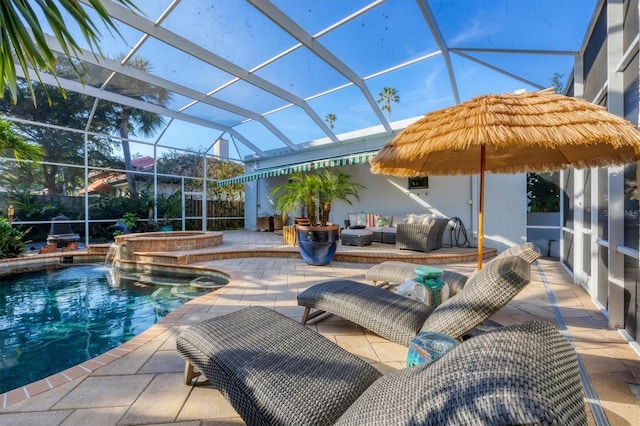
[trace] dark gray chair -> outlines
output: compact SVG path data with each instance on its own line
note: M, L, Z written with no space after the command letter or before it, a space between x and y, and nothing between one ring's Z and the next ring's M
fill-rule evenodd
M181 333L177 340L177 350L187 362L185 381L191 382L193 366L203 374L225 396L248 425L330 425L382 374L374 367L308 328L289 318L269 309L261 307L251 307L200 323Z
M406 249L425 252L436 250L442 247L443 234L450 219L446 218L438 218L433 220L428 224L409 224L401 223L397 225L396 242L396 248L401 249Z

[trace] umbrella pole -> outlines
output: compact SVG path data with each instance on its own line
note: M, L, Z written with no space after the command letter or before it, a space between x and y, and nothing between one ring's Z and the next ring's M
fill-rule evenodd
M483 224L484 220L483 216L484 210L484 190L485 168L486 167L485 160L485 145L482 143L481 148L480 182L479 206L478 217L478 263L477 268L478 270L482 269L483 257L484 232L483 228L484 228Z

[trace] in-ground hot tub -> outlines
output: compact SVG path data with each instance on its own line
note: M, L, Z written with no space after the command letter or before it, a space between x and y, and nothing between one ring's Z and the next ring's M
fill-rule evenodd
M139 254L180 252L197 250L209 248L222 245L223 241L223 233L214 231L209 232L199 231L179 231L175 232L159 232L127 234L116 236L114 246L116 249L112 255L114 260L118 263L136 262Z

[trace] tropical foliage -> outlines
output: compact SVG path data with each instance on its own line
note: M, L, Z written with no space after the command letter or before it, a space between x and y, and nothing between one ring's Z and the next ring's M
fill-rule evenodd
M0 75L0 98L4 97L5 87L9 90L12 102L17 102L17 76L15 62L19 63L28 85L32 90L31 77L32 70L40 82L40 72L47 72L56 76L57 55L50 47L38 18L38 14L33 6L39 7L66 57L70 60L81 52L81 47L71 34L68 28L72 28L71 21L77 25L92 51L100 52L99 42L100 32L95 22L92 21L79 0L37 1L13 0L0 1ZM98 16L110 31L118 32L117 28L100 0L87 0ZM132 0L114 0L130 9L137 9ZM58 8L58 3L66 13ZM66 14L68 21L63 20ZM77 75L81 71L76 68ZM34 95L32 101L37 102Z
M129 192L133 198L138 196L139 189L137 188L129 143L129 136L152 136L164 123L164 119L158 114L108 102L100 102L95 105L93 98L74 92L66 94L48 91L45 85L37 82L28 85L24 80L20 79L17 84L18 98L15 104L0 101L0 111L8 115L35 122L53 125L52 127L33 126L27 123L17 123L16 125L27 139L39 144L44 152L44 158L47 162L42 164L48 194L53 195L63 192L66 184L83 179L83 169L62 171L56 163L83 164L85 147L82 133L65 130L61 128L84 129L90 117L92 134L88 135L90 142L87 147L91 165L122 168L122 161L113 157L113 149L118 142L106 137L95 136L98 134L120 134ZM158 88L145 82L122 76L118 76L109 80L109 89L115 93L127 91L128 96L146 102L164 105L170 98L166 90ZM109 78L104 69L91 65L82 68L81 77L90 84L100 86ZM57 75L71 78L75 68L66 58L61 57L56 67ZM139 57L133 57L132 64L136 67L147 70L151 69L149 62ZM59 181L61 174L66 182Z
M0 155L4 155L7 150L10 150L18 161L29 160L40 160L43 154L40 147L27 143L23 137L19 135L16 129L9 123L3 120L0 120Z
M527 195L529 200L528 205L531 212L560 212L560 197L559 176L558 172L544 172L540 173L527 173Z
M337 116L333 113L328 113L325 118L325 120L329 125L329 126L332 130L334 127L334 123L337 119Z
M313 174L306 174L301 172L297 172L289 175L287 182L277 186L271 191L271 196L274 197L274 202L276 209L285 214L292 212L301 207L305 209L307 216L312 224L317 224L317 218L316 207L319 201L318 195L319 191L318 181Z
M318 175L321 185L320 198L319 196L321 210L320 223L324 226L329 220L330 213L332 206L332 202L336 200L342 201L352 206L351 197L359 201L359 191L366 188L363 184L351 181L351 176L343 172L332 172L327 169L323 169Z
M351 176L343 172L324 169L316 173L305 173L299 172L291 174L286 182L275 187L271 192L276 208L283 213L289 213L300 207L304 208L311 224L319 223L323 226L328 222L333 200L340 200L352 205L350 198L359 199L359 190L366 187L351 180ZM318 222L318 208L320 212L320 219Z
M562 79L564 75L556 72L551 79L552 86L554 89L555 93L560 93L561 95L564 91L564 86L562 80Z
M19 80L17 87L19 96L15 104L5 101L0 101L0 111L4 114L33 122L43 123L51 126L35 126L25 122L15 122L15 127L25 139L39 146L44 161L41 166L47 193L54 196L65 192L65 187L72 186L83 181L84 170L68 168L64 170L56 163L77 164L84 164L85 143L82 133L65 130L62 128L83 129L86 125L93 101L88 97L72 91L65 96L58 92L51 92L47 95L44 86L38 82L32 83L32 89L28 88L25 80ZM92 165L101 166L121 167L122 162L113 157L113 147L117 143L108 138L89 134L88 153ZM109 110L110 104L100 103L92 118L91 131L108 134L112 128L117 127L113 119L113 112ZM58 68L59 73L67 75L71 67L62 60ZM48 95L50 101L45 101Z
M382 91L380 92L378 102L381 106L382 110L387 112L389 121L391 120L390 116L392 110L391 103L399 103L400 99L397 89L389 87L384 87Z
M13 258L17 257L24 252L24 246L29 241L25 241L26 233L21 231L18 229L11 226L6 218L0 218L0 259L5 258Z
M163 153L158 160L158 173L186 176L204 176L204 154L194 150L180 151L173 150ZM244 174L245 169L243 165L232 161L225 161L207 155L206 171L208 179L219 180L223 180ZM244 189L244 185L240 183L223 186L211 185L207 186L207 193L215 199L234 200L239 200L243 199ZM185 184L186 189L191 190L196 190Z
M125 167L129 191L133 198L138 197L138 190L136 186L135 174L133 172L132 159L129 141L129 136L153 136L165 123L164 118L158 114L145 110L135 108L125 105L115 105L118 129L121 139ZM124 94L131 98L164 107L172 98L167 90L153 85L118 73L116 76L110 79L105 89L112 92ZM135 56L127 63L135 68L147 72L151 71L151 65L148 60L139 56Z

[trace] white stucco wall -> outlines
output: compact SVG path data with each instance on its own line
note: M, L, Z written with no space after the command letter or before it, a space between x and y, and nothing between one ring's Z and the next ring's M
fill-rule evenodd
M526 174L507 175L501 174L487 174L485 180L485 208L484 221L485 247L494 247L502 250L513 245L526 242L526 211L527 207L526 184Z
M407 190L407 179L382 175L371 174L368 165L358 165L338 168L353 176L355 180L365 185L367 189L360 191L360 201L354 201L352 206L340 201L333 202L330 221L343 225L348 213L360 212L375 213L385 215L403 216L411 213L434 213L450 217L459 217L467 229L467 233L472 245L476 246L478 179L467 176L429 176L429 189ZM494 175L488 174L486 178L485 195L485 247L494 247L502 250L514 244L526 241L526 182L524 174L512 175ZM273 188L287 179L284 175L280 177L246 183L245 229L256 230L256 216L276 215L276 211L269 194Z

